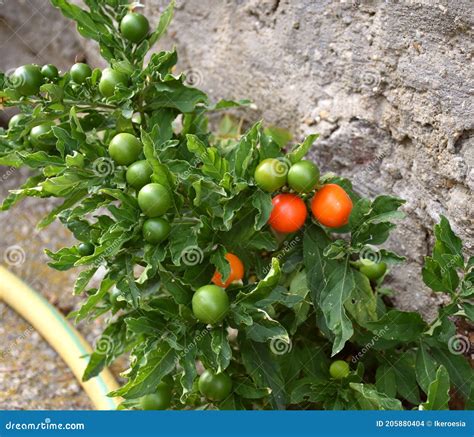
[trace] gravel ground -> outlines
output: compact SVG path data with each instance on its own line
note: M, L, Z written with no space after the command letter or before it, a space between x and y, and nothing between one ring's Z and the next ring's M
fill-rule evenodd
M91 409L92 405L73 375L59 356L49 346L32 327L4 304L0 302L0 409ZM43 248L56 249L72 242L71 235L59 223L53 223L45 232L37 232L34 225L55 205L52 201L37 199L27 199L8 212L0 214L0 257L2 264L40 292L64 314L68 314L81 300L71 294L73 281L78 271L64 272L55 271L46 265L47 259ZM8 189L18 186L27 176L27 172L2 168L0 175L0 196L2 200L7 194ZM100 332L100 323L89 323L79 326L79 330L91 343Z

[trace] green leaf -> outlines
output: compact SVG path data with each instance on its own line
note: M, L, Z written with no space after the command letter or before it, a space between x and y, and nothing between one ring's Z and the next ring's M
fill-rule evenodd
M212 147L207 147L197 136L188 134L187 137L187 142L188 150L196 155L200 160L203 163L202 172L219 182L224 178L224 174L228 172L228 163L226 159L220 156L218 150Z
M296 331L297 327L306 321L308 313L310 309L310 305L306 298L310 291L308 285L306 271L302 270L295 275L291 281L289 290L291 295L295 295L301 297L303 301L293 306L293 310L295 314L295 319L292 327L289 332L293 334Z
M106 278L101 281L100 287L94 294L90 295L86 301L79 310L71 313L71 317L75 317L76 322L77 322L86 318L98 304L102 301L104 297L113 285L114 281L108 278Z
M219 246L213 253L210 258L211 263L215 266L217 271L221 274L221 278L222 282L228 281L227 280L231 271L231 267L229 261L224 257L227 253L225 247Z
M257 152L257 146L259 139L261 125L260 121L251 127L240 139L228 157L230 165L230 167L235 175L240 178L245 178L249 176L253 176L253 171L257 164L258 155ZM252 174L250 174L252 170Z
M190 286L182 281L181 279L172 273L160 267L160 277L164 287L171 295L176 302L176 303L185 305L190 303L192 298L193 292Z
M245 381L239 381L235 388L235 393L244 398L249 399L259 399L264 398L271 394L270 388L260 388L256 387L249 378L246 378Z
M148 40L150 47L154 45L161 37L166 31L173 17L175 2L176 1L172 0L160 16L160 20L156 29L151 35Z
M291 152L287 154L287 157L290 161L293 164L303 159L308 152L311 148L314 142L319 136L319 134L311 134L305 139L303 143L295 146Z
M166 81L153 84L153 89L149 93L146 100L150 103L145 107L149 111L154 111L161 108L171 108L176 109L183 113L189 113L193 111L199 103L207 103L207 95L201 91L194 88L185 86L182 82L182 79L177 79L167 76Z
M183 390L180 401L184 402L189 395L193 389L193 385L197 375L196 364L196 359L197 349L194 337L191 342L187 342L187 338L184 343L184 348L183 352L179 356L179 363L181 367L182 371L181 375L179 379Z
M365 325L374 332L377 332L380 337L389 340L396 340L404 342L417 340L427 328L426 324L418 313L410 312L406 312L395 310L390 310L378 320L374 322L369 322Z
M442 216L440 218L440 223L434 227L434 232L437 240L441 241L448 252L449 253L456 256L461 259L463 259L462 248L462 242L460 238L452 231L450 224L446 217Z
M350 388L354 391L354 394L361 408L361 409L380 410L403 410L401 402L397 399L392 398L380 393L370 385L355 383L349 383Z
M229 366L232 356L232 351L228 340L226 328L222 327L220 328L214 329L210 332L211 334L211 346L212 350L216 356L216 360L218 364L217 371L218 373L223 371Z
M453 354L446 344L435 341L429 342L430 348L430 352L437 364L442 365L447 369L451 381L458 391L466 399L469 395L469 384L466 384L466 381L472 381L474 377L474 371L464 356Z
M109 324L95 343L95 350L91 356L83 376L83 381L87 381L92 378L98 376L103 369L111 364L118 357L123 354L126 344L126 331L124 322L122 318Z
M414 370L415 370L415 354L410 350L402 353L401 355L396 353L386 355L387 362L391 365L396 377L397 390L398 396L405 399L409 402L416 405L420 402L419 391Z
M376 371L376 385L377 391L386 395L391 398L395 398L397 393L396 375L393 369L390 365L380 365Z
M9 194L4 200L0 207L0 210L3 211L9 210L10 208L28 196L28 191L33 188L37 186L39 182L43 180L43 176L38 175L28 178L26 181L21 187L21 190L17 190Z
M286 397L285 384L282 376L280 367L273 354L271 353L266 344L253 342L249 340L242 340L240 343L243 363L248 374L253 380L258 387L267 388L271 391L270 400L272 408L277 409L285 409L286 403Z
M190 222L185 222L183 223L174 223L168 238L169 242L169 248L173 264L179 266L183 264L191 266L200 264L203 260L204 255L202 250L198 245L198 233L202 223Z
M124 386L110 393L109 396L122 396L127 399L140 397L146 394L155 392L157 386L164 377L173 370L175 366L176 352L165 343L157 344L159 343L151 344L145 355L143 362L141 363L135 376L128 381Z
M353 272L349 264L349 258L341 262L335 261L327 262L324 268L324 274L325 282L320 292L320 297L319 304L322 312L326 320L327 327L331 330L335 337L332 352L332 356L341 351L345 344L351 337L353 333L352 323L346 313L344 305L350 297L355 285Z
M417 381L420 386L426 394L428 394L428 390L431 383L435 380L436 376L436 364L434 360L430 354L428 348L421 341L416 357L416 367L415 369Z
M273 258L271 268L265 278L258 282L255 288L248 293L240 292L237 296L237 302L242 303L249 304L253 304L266 298L278 284L281 274L279 262L277 258Z
M62 14L66 17L71 19L77 22L77 27L80 34L85 37L100 41L100 35L104 32L109 32L106 28L93 21L88 13L77 6L72 4L65 0L51 0L52 5L61 10Z
M472 303L467 302L463 302L462 306L465 313L468 319L472 322L474 322L474 304Z
M290 349L290 340L286 330L279 322L268 317L263 310L253 311L253 317L254 323L250 326L246 328L246 335L251 340L264 343L271 340L273 345L276 342L280 342L288 345L287 349Z
M45 217L38 223L37 228L42 229L46 227L52 223L56 218L58 214L67 209L72 207L86 196L86 191L79 191L68 198L64 200L62 204L56 207Z
M436 373L436 379L432 381L429 387L427 395L427 401L421 405L424 410L445 410L449 409L448 404L450 398L449 394L450 386L450 381L448 372L444 366L440 366Z
M259 230L264 227L267 223L271 212L273 207L271 195L260 190L256 190L252 197L252 205L259 211L255 216L255 230Z
M81 294L87 286L90 281L98 269L98 267L93 267L89 269L81 272L80 272L75 282L74 289L74 294L77 295Z
M350 297L345 303L345 308L353 319L361 326L366 326L368 322L376 321L377 317L377 302L376 297L370 285L370 282L366 276L359 272L352 269L352 272L354 280L354 287Z
M397 209L406 201L395 197L389 196L379 196L372 202L367 199L359 199L354 206L349 220L349 224L351 231L351 244L354 246L372 244L381 244L387 240L390 231L396 226L390 221L403 218L404 214Z

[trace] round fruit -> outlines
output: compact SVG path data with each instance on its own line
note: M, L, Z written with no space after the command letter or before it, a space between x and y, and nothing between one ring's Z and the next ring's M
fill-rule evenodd
M26 96L37 94L42 84L44 79L38 66L29 64L19 67L14 72L10 77L10 81L12 85L21 95Z
M151 181L151 176L153 172L152 168L146 160L142 160L132 163L128 168L126 174L126 179L128 184L134 188L138 190Z
M19 125L22 120L26 119L26 115L21 113L20 113L11 117L8 123L8 128L11 129Z
M292 165L288 173L288 183L290 187L294 190L299 193L306 193L312 191L315 187L319 180L320 173L318 168L313 162L306 160L302 160Z
M41 69L41 74L46 78L52 81L59 77L59 72L56 66L52 64L46 64L48 65L44 65Z
M347 224L353 205L352 200L342 187L336 184L326 184L314 196L311 203L311 209L314 216L322 225L332 228L338 228Z
M259 187L263 190L269 192L273 192L279 189L285 185L287 181L288 166L285 163L275 158L267 158L259 163L255 171L254 177L257 185Z
M349 365L347 362L340 360L335 360L330 366L329 371L331 376L335 379L341 379L346 378L349 374L350 370Z
M77 247L78 251L81 256L89 256L93 254L95 250L95 248L93 244L89 242L84 242L86 243L80 243Z
M171 228L169 222L162 218L157 217L148 219L144 222L142 230L144 239L148 242L153 244L157 244L165 240L168 236L170 232Z
M307 211L305 203L299 196L292 194L279 194L272 199L273 208L269 220L270 226L275 230L282 233L290 233L299 230L305 223L307 216Z
M215 324L221 321L226 315L230 306L229 299L224 289L215 285L207 285L198 289L194 294L192 300L192 307L195 317L202 322L208 324Z
M32 128L29 135L29 139L32 146L40 150L50 150L54 147L56 143L56 139L51 128L55 125L53 124L55 123L47 122L36 126Z
M198 386L200 392L204 396L210 400L215 401L221 401L228 397L232 390L232 381L230 377L225 373L221 373L215 374L208 370L207 370L202 373L199 379Z
M144 186L138 193L138 203L140 208L145 215L149 217L156 217L164 215L172 205L172 199L168 190L163 185L156 183L151 183Z
M120 24L120 30L122 35L128 40L135 43L138 43L144 39L147 35L149 31L149 23L146 17L140 14L131 12L124 16Z
M163 410L167 409L170 405L171 401L171 387L167 384L161 381L158 385L155 393L144 395L140 400L140 405L143 410Z
M119 72L111 68L107 68L103 70L101 78L99 84L99 90L101 94L105 97L109 97L113 96L115 92L115 88L118 84L127 85L129 80L129 78L125 73Z
M383 262L377 263L367 259L361 259L359 267L360 272L364 274L369 279L374 281L378 279L384 275L387 269L387 264Z
M109 145L109 153L112 158L117 164L122 165L129 165L136 161L140 155L143 149L142 144L138 138L131 134L127 133L119 133L112 139Z
M225 288L235 281L243 280L244 272L244 266L241 260L235 255L231 253L226 253L225 257L230 265L230 273L226 281L222 283L222 277L221 273L216 270L211 280L217 286Z
M70 72L71 79L77 84L83 84L87 81L85 80L90 77L92 73L92 70L90 66L84 63L76 63L71 67Z

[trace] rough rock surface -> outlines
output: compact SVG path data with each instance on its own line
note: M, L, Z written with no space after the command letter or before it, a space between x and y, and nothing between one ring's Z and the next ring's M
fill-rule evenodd
M187 71L193 84L204 89L216 100L220 98L251 98L258 108L245 114L248 120L262 119L289 129L299 138L314 131L322 134L313 155L324 171L333 171L352 178L357 189L364 194L392 193L408 200L404 208L407 216L388 244L408 257L408 264L392 270L391 277L397 303L401 308L418 310L429 317L435 310L434 299L420 281L420 266L423 258L432 248L431 229L442 213L449 218L456 232L462 237L471 253L474 246L474 165L473 112L474 78L472 74L473 24L472 2L468 0L333 1L289 0L177 0L177 10L168 36L160 42L160 47L168 49L175 43L180 55L180 68ZM42 0L4 0L0 10L0 68L5 69L27 61L54 62L63 67L72 63L75 56L85 56L94 65L101 66L94 43L78 45L73 28ZM163 0L143 0L146 13L154 24L167 2Z

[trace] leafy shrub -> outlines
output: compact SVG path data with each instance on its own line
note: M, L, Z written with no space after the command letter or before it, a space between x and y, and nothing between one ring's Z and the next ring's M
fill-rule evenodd
M359 196L347 179L330 174L320 176L315 165L302 160L318 136L314 135L287 150L288 136L281 130L254 124L243 135L230 115L225 114L216 132L210 132L208 117L247 102L221 101L213 105L204 92L187 85L185 75L175 75L176 51L153 53L145 65L145 55L164 32L172 17L173 4L163 12L156 30L144 37L149 27L122 36L119 25L129 9L124 0L86 0L88 12L63 0L50 1L76 23L81 34L98 42L101 54L111 66L102 72L77 64L71 73L56 74L54 66L43 67L44 79L39 79L36 65L1 78L3 104L19 108L21 112L0 135L0 164L31 167L33 175L2 202L5 211L27 196L60 198L64 201L39 223L42 229L58 218L78 240L78 245L48 253L51 267L60 270L82 267L73 291L87 298L73 315L77 321L107 314L107 324L83 378L92 378L122 354L130 353L130 369L124 374L128 382L111 395L125 398L121 408L135 408L302 409L447 409L451 392L472 408L473 372L462 353L467 351L469 340L457 334L453 315L473 320L473 258L464 259L461 242L444 217L435 228L436 241L432 256L426 259L422 277L428 286L451 297L434 321L428 323L418 314L392 308L390 290L383 285L387 267L404 261L402 256L379 247L387 240L396 220L403 218L401 198L383 195L372 200ZM105 273L98 289L87 286L99 268ZM283 214L275 218L277 196ZM278 227L297 231L284 234L275 231ZM197 368L208 369L199 380ZM348 219L338 203L345 202ZM310 203L314 217L307 215Z

